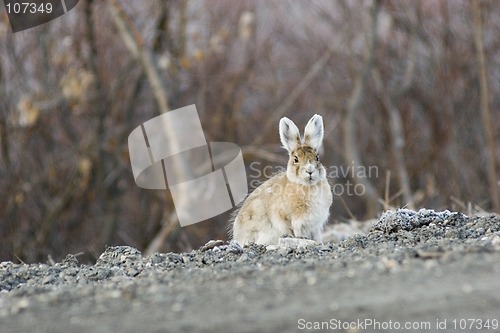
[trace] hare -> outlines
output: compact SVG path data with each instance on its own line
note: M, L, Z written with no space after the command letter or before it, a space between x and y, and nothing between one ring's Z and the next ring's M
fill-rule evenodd
M269 245L278 243L278 239L283 235L291 235L295 237L304 237L312 239L318 242L322 242L322 230L329 217L329 209L332 203L332 195L331 188L326 178L326 171L319 159L318 151L322 143L324 133L322 116L316 114L310 119L305 128L304 137L302 138L296 125L289 119L284 117L280 120L279 127L280 141L289 154L289 159L286 172L277 174L256 188L246 199L234 217L232 233L233 239L242 245L253 243Z

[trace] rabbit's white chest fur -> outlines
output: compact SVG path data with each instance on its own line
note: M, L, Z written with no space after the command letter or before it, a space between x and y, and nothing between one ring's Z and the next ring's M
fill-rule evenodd
M243 245L253 242L260 244L276 244L282 235L291 235L297 237L306 237L321 242L321 235L324 224L327 222L332 201L332 192L327 180L325 169L319 160L318 152L323 139L323 121L321 116L315 114L305 127L304 135L302 138L297 127L290 119L283 117L279 123L280 140L289 153L289 160L286 172L276 175L258 187L248 196L234 219L233 228L233 239Z

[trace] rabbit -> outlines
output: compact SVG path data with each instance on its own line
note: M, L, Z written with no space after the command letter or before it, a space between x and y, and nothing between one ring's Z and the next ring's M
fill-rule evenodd
M290 153L286 171L276 174L256 188L245 200L233 217L232 239L242 245L253 243L267 245L277 244L280 237L284 235L291 235L295 237L305 237L321 243L323 226L327 222L333 199L331 188L327 179L325 167L320 163L318 152L322 144L324 132L322 116L315 114L306 125L303 138L301 136L297 127L289 118L283 117L279 123L279 132L282 145Z

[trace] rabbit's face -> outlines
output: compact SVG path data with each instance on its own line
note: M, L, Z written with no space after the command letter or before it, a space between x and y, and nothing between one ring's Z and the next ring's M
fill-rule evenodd
M306 185L312 185L325 178L326 174L325 169L320 162L318 153L312 147L305 145L300 146L291 153L287 170L287 175L289 179L295 182Z
M323 122L322 117L316 114L309 121L306 126L303 139L301 136L298 128L290 119L283 117L280 121L279 129L280 135L280 139L284 147L289 153L290 157L287 170L287 177L291 181L305 185L312 185L326 178L326 171L319 161L318 151L321 146L323 138Z

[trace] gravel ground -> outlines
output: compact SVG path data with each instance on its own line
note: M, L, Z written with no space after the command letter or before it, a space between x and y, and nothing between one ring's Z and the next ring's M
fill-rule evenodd
M0 263L0 332L270 332L317 331L321 328L339 332L367 332L404 331L405 325L412 325L416 331L441 332L500 331L500 215L468 217L460 213L448 212L398 210L384 213L367 234L353 236L339 243L316 244L307 240L283 239L281 245L268 247L255 245L242 248L237 243L211 242L199 250L188 253L158 253L144 258L137 249L125 246L110 247L100 256L95 265L81 265L75 256L69 254L62 262L51 265Z

